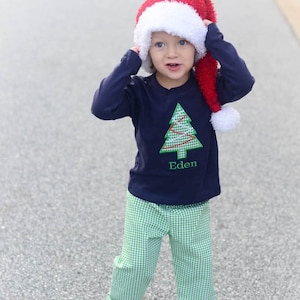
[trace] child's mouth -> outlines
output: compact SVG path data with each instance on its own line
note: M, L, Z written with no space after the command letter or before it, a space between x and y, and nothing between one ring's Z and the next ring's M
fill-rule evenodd
M174 63L171 63L167 64L167 67L171 70L177 70L180 66L180 64Z

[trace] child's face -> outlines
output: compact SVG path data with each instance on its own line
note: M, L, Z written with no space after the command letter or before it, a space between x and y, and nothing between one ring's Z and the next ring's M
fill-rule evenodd
M188 80L190 71L194 65L195 55L195 47L190 43L183 38L177 36L173 36L165 32L153 32L149 52L153 65L156 71L156 77L159 83L164 87L168 89L180 86L184 84Z

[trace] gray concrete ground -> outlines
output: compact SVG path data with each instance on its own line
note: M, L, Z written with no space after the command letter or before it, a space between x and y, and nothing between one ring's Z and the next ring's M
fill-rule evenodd
M109 286L113 259L120 251L122 236L126 187L129 169L132 165L135 152L132 127L129 119L107 122L98 120L89 113L93 94L101 78L107 74L131 45L135 13L141 1L57 0L20 0L8 1L0 0L0 161L1 165L0 186L0 300L63 299L104 299ZM219 136L223 194L212 201L212 228L214 252L216 289L220 300L250 299L261 300L296 300L300 298L300 223L299 183L300 165L300 113L299 90L300 51L299 42L273 0L240 1L236 0L216 1L220 27L226 39L234 43L257 79L254 92L235 105L242 115L242 125L233 133ZM165 239L156 274L145 299L176 299L174 282L168 244Z

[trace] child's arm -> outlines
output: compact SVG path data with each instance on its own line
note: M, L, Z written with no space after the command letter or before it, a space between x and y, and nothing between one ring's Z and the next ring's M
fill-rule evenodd
M229 102L235 101L243 97L250 92L254 83L254 79L250 73L244 61L239 56L233 45L223 40L223 36L216 25L207 20L208 31L206 39L206 47L214 58L218 61L221 66L218 75L218 81L217 79L219 99L222 105Z
M133 100L135 96L133 86L132 78L131 76L137 73L141 65L141 60L137 54L138 52L138 47L134 47L124 55L120 63L112 72L109 76L102 80L99 89L95 93L91 110L95 116L101 119L110 120L130 116L132 111Z

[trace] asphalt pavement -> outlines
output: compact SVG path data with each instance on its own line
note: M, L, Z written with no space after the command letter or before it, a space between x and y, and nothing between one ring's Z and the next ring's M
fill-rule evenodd
M98 0L28 0L0 1L0 252L0 300L17 300L104 299L110 284L113 259L120 251L121 246L128 172L133 163L136 149L130 120L100 121L91 115L90 108L93 94L100 81L119 61L124 52L131 46L135 15L141 1L133 0L115 2ZM233 133L219 135L222 195L211 201L213 242L216 288L219 300L300 300L300 194L299 190L300 164L300 76L300 45L296 35L274 0L228 1L215 0L220 27L226 39L234 44L257 80L253 92L234 105L241 113L242 123ZM144 299L176 300L175 285L167 238L163 243L161 254L155 277Z

